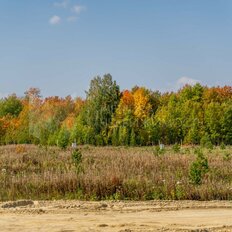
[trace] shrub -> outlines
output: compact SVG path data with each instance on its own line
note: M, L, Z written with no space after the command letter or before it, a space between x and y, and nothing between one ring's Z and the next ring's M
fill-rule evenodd
M68 130L64 128L62 128L59 133L58 136L58 146L63 149L66 149L69 143L70 134Z
M212 150L213 149L213 145L208 134L206 133L201 139L200 144L201 146Z
M177 144L174 144L172 148L175 153L179 153L181 148L179 144L175 143Z
M159 156L165 153L165 148L160 148L160 146L155 146L155 148L153 150L153 155L158 156Z
M226 151L223 155L223 160L226 161L230 161L231 159L231 154L227 152Z
M226 147L224 143L223 141L220 145L220 149L225 150L226 148Z
M200 185L202 183L202 179L204 176L209 170L208 161L206 157L205 157L203 153L200 149L196 151L197 153L197 159L191 164L189 174L189 178L191 182L192 183L196 185Z
M80 150L78 149L76 149L72 151L71 156L72 160L74 164L77 169L78 173L79 172L81 168L82 158L82 154Z

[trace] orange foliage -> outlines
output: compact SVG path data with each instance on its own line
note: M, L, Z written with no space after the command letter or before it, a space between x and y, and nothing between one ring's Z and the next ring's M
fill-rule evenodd
M128 111L128 110L133 112L134 110L134 97L133 95L130 91L126 90L122 93L122 96L120 100L119 104L116 110L116 115L114 119L115 122L119 122L124 119L125 115Z
M62 114L65 115L71 112L73 112L74 108L74 104L70 96L69 96L64 99L65 98L60 98L57 96L53 96L55 97L49 97L44 100L42 105L41 108L40 116L45 120L46 120L53 117L58 114Z
M231 86L227 86L221 87L217 86L219 87L215 87L209 88L205 91L204 96L205 103L208 104L211 102L219 102L221 103L227 100L228 100L232 99L232 88Z
M122 104L130 108L132 108L134 105L134 97L130 91L129 90L125 90L122 95L121 102L122 100Z
M74 127L75 118L76 118L74 113L71 113L71 114L67 116L67 118L63 121L62 126L68 129L72 129L73 125Z
M7 130L8 126L9 128L10 122L7 117L2 117L4 118L0 118L0 124L3 130Z

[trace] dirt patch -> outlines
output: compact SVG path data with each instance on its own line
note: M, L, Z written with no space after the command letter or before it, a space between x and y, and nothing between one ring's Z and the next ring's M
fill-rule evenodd
M34 202L30 200L18 200L20 201L15 201L7 202L1 205L3 206L0 207L5 208L10 208L23 207L31 205L35 204L34 203Z
M66 201L40 201L26 204L26 200L24 206L21 200L14 203L0 203L0 227L2 232L9 231L60 231L58 232L78 231L82 232L87 231L126 232L133 231L137 232L146 231L190 231L194 232L221 231L221 232L232 231L232 201L226 201L199 202L191 201L160 201L138 202L126 202L120 201L98 202ZM12 205L15 207L10 207Z

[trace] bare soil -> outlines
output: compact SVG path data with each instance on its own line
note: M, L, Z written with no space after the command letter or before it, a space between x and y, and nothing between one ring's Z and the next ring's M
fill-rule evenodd
M27 231L72 232L76 231L80 232L85 231L121 232L142 231L193 231L197 232L216 231L232 231L232 201L214 201L208 202L186 201L149 201L145 202L119 201L92 202L76 201L38 201L23 200L12 202L0 202L0 232L11 231L18 231L22 232Z

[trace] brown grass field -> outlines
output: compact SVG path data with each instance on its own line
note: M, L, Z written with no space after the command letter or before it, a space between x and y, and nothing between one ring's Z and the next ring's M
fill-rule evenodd
M82 154L82 161L76 166L71 157L72 150L61 150L55 147L42 147L31 145L11 145L0 147L0 185L2 186L0 190L0 201L24 199L49 200L58 199L99 200L232 200L232 160L230 156L232 152L231 146L224 149L217 147L212 150L204 148L203 151L208 160L209 166L209 172L204 176L200 185L193 185L189 179L189 169L191 164L196 158L194 151L195 147L185 147L175 154L172 147L167 147L162 154L157 154L155 147L140 147L136 148L118 147L96 147L84 146L79 148Z

